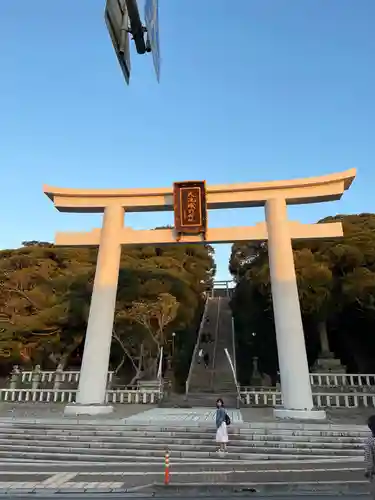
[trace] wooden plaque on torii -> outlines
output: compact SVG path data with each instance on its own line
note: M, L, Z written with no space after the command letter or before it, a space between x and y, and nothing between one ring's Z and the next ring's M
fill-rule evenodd
M205 181L185 181L183 182L175 182L173 185L174 211L174 224L177 237L177 242L183 234L195 235L201 234L205 240L207 227L207 213L206 190Z

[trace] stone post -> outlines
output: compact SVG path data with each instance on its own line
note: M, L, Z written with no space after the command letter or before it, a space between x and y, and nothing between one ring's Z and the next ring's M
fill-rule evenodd
M56 369L54 376L54 380L53 389L55 390L59 390L61 386L61 384L63 380L63 370L64 372L62 365L59 364Z
M273 305L277 344L283 405L283 409L274 409L275 416L281 418L316 419L325 419L325 411L314 411L303 327L298 294L291 239L289 232L286 201L282 198L273 198L266 202L265 208L268 236L268 246Z
M40 365L36 365L34 368L32 375L32 380L31 389L33 390L37 390L41 381L41 369Z
M258 364L258 358L259 357L255 356L252 359L252 363L253 367L251 379L251 385L254 387L261 387L262 385L263 379L259 371Z
M11 371L10 378L9 389L14 390L18 389L17 388L21 373L19 367L19 365L14 365L13 368L12 373Z
M318 325L321 352L320 353L321 357L334 357L333 353L331 353L329 343L328 334L326 324L325 322L320 322Z
M109 413L114 409L110 406L105 404L108 370L117 291L121 251L120 237L123 227L124 211L123 207L114 204L106 207L104 213L93 291L92 295L85 342L79 381L76 404L68 405L65 409L65 414L76 415L83 414L92 415Z

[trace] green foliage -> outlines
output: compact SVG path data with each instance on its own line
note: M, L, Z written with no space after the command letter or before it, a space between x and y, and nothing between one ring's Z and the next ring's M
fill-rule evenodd
M294 257L301 308L305 329L309 360L312 365L319 353L320 347L319 331L327 329L331 348L353 372L375 370L375 348L372 340L375 318L375 214L355 215L329 217L318 222L323 223L339 221L343 222L344 234L343 239L304 241L293 244ZM245 364L253 356L259 356L261 369L274 377L277 371L277 355L273 320L271 286L269 273L267 244L233 244L229 268L237 284L232 303L236 326L237 339ZM243 378L249 377L244 365ZM251 332L256 332L255 339L251 337Z
M168 293L160 293L155 300L151 300L143 299L139 301L134 301L129 309L125 310L123 314L130 322L135 323L143 327L150 336L152 340L157 346L159 351L161 346L165 345L167 338L166 329L167 325L171 323L176 319L179 306L179 303L174 296Z
M74 248L56 247L48 243L32 241L15 250L0 251L0 364L17 363L25 365L40 364L45 368L68 363L73 352L82 352L90 301L94 279L97 250L93 248ZM212 247L205 245L175 245L158 247L123 248L121 260L114 329L114 340L111 353L111 362L114 368L118 367L135 369L139 360L141 347L146 356L156 358L155 344L146 328L130 316L135 304L146 304L151 315L151 325L159 342L166 345L173 331L181 333L188 330L201 312L203 301L203 292L212 286L215 270Z

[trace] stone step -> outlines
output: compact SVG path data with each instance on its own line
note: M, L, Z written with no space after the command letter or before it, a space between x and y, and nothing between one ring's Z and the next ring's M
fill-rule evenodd
M0 461L4 458L19 458L31 460L49 460L58 461L71 460L76 459L80 461L101 461L116 462L128 460L141 461L158 461L162 466L165 456L165 450L121 450L89 448L73 448L57 446L48 448L28 446L21 446L5 447L0 450ZM299 454L263 453L246 453L242 454L229 452L224 456L227 463L234 461L269 460L292 460L331 459L332 455L317 455L313 454L303 455ZM175 451L171 453L171 460L177 461L186 460L202 460L210 461L218 457L216 451L209 452L195 451ZM353 458L346 455L336 456L333 458L348 459Z
M215 426L213 421L203 426L166 424L126 424L119 422L116 426L106 423L84 424L79 422L37 423L3 422L0 426L0 460L23 460L34 461L52 460L59 461L114 462L125 461L162 463L166 448L170 450L171 455L175 461L211 461L217 459L214 440ZM342 427L316 424L274 423L253 423L246 427L229 426L229 452L224 459L231 463L235 462L277 460L275 461L324 459L329 460L362 459L364 439L369 435L364 428L353 427L346 429Z
M220 395L220 393L211 389L208 392L202 389L201 390L197 389L193 390L192 388L189 392L189 396L190 395L194 394L197 398L205 399L205 400L209 399L210 401L215 400L215 404L217 399ZM228 391L224 391L224 395L233 395L235 391L234 392L233 389Z
M204 439L200 436L196 438L190 438L186 435L185 438L178 438L170 436L119 436L113 437L93 435L80 436L64 435L51 436L39 435L34 436L16 435L2 436L0 440L4 445L8 444L29 443L34 445L36 441L41 444L45 442L60 442L65 445L67 443L79 444L92 443L98 443L100 447L102 442L109 446L114 445L124 446L128 444L137 443L141 446L151 444L149 446L161 444L165 447L171 445L185 446L189 445L193 446L212 446L214 442L214 432L209 439ZM322 450L359 450L362 454L363 445L363 441L353 442L330 441L326 440L317 442L313 441L301 440L288 441L277 439L270 439L265 436L261 439L239 439L229 435L231 447L236 450L240 447L255 448L259 447L262 448L269 447L281 449L318 449L317 454Z
M191 437L184 435L180 437L168 436L162 433L150 436L141 434L136 436L132 433L127 435L116 436L84 435L78 434L74 435L70 434L57 434L53 436L44 434L19 434L13 433L0 436L0 443L25 443L36 441L40 443L50 442L77 443L104 443L118 445L128 444L130 446L135 443L140 446L158 444L168 445L193 446L212 446L214 441L214 432L210 438L202 439L202 437ZM310 441L303 437L293 439L293 436L287 440L276 439L272 436L252 436L240 439L239 435L233 438L230 434L230 445L233 450L242 447L259 447L329 449L336 450L346 449L351 450L363 450L364 440L354 441L339 441L336 439L331 440L323 438L318 439L314 438Z
M207 404L213 409L215 409L217 399L222 398L226 404L226 408L230 410L236 408L236 402L237 400L235 396L226 394L222 391L221 396L218 396L210 400L208 398L196 397L194 392L190 393L188 397L187 401L192 407L203 408L207 408ZM220 394L220 392L217 393Z
M176 404L182 404L186 403L192 408L205 408L210 407L212 411L215 411L216 403L217 399L222 398L226 405L227 410L231 410L237 408L237 397L233 395L233 391L229 394L224 391L217 391L218 396L211 397L210 394L211 391L208 391L206 396L201 395L202 388L199 388L200 393L197 397L193 389L189 394L187 400L171 400ZM162 404L164 405L168 403L168 398Z
M230 389L220 391L210 388L206 391L201 387L197 388L192 387L189 391L188 396L193 396L197 399L201 399L204 403L205 401L207 407L212 407L212 402L216 403L212 408L215 408L218 397L225 396L229 397L236 395L236 389L233 385L228 388Z
M211 366L207 369L197 364L193 359L193 370L189 385L190 392L207 390L212 392L212 387L214 383L218 397L222 397L221 393L227 390L236 390L233 380L232 372L224 351L226 347L231 354L233 348L232 333L232 316L229 301L224 300L220 300L220 306L218 309L218 300L213 299L209 304L207 312L210 322L210 331L215 341L211 344L201 346L210 354L210 365L215 364L214 371ZM194 400L194 405L198 406L202 406L199 401ZM238 405L235 399L231 404L235 407ZM220 326L216 331L216 325ZM219 319L217 316L219 311Z
M49 424L44 423L16 424L3 424L0 428L0 435L4 433L43 433L55 435L57 432L68 433L88 434L109 435L115 436L130 433L136 434L151 435L158 432L164 435L181 436L203 436L212 435L215 426L213 418L212 423L208 422L204 425L188 425L185 421L178 424L156 424L145 421L145 423L125 424L122 422L118 425L87 425L73 422ZM255 435L278 436L282 438L289 436L300 436L321 437L335 439L347 438L354 439L358 438L363 439L367 438L369 435L368 431L356 428L330 428L325 426L301 427L272 427L262 424L257 425L254 423L245 427L232 425L229 431L232 438L239 436L251 436Z
M216 457L208 459L188 459L172 456L173 471L183 471L187 472L198 471L248 471L255 470L261 472L268 470L279 470L315 468L340 468L348 470L354 468L363 471L364 467L362 458L356 457L346 457L342 458L322 457L316 458L304 457L296 459L290 458L265 460L256 458L251 460L234 460L226 461L222 455L215 453ZM38 461L28 458L0 458L0 471L19 469L26 471L36 470L35 471L49 470L57 472L68 471L74 472L78 469L76 461L67 459L62 460L48 460ZM139 470L140 464L147 465L147 469L140 470L155 471L160 473L163 469L160 465L160 459L148 461L147 457L131 457L124 460L120 456L117 461L111 461L110 470L124 471L124 465L126 471ZM79 469L90 467L90 471L102 471L109 469L104 455L101 461L91 461L91 456L86 454L86 458L79 461Z
M128 440L120 442L113 442L93 440L67 439L60 440L56 438L52 440L40 439L36 444L36 440L24 439L0 439L0 449L4 451L9 450L21 451L25 448L29 451L48 451L52 449L73 451L78 450L83 453L92 453L96 450L100 454L131 452L135 455L147 453L153 454L158 452L163 453L167 448L170 452L181 454L186 452L193 453L197 456L201 453L212 453L216 447L213 439L206 444L188 442L183 444L177 443L172 440L133 442ZM230 456L235 455L245 456L249 452L256 454L308 455L325 456L363 456L363 447L334 447L328 443L323 446L313 446L309 443L290 443L288 447L284 442L278 443L254 442L249 443L245 442L242 446L237 443L230 445Z
M0 465L23 465L26 467L31 465L40 469L47 464L59 467L59 472L73 465L77 469L85 466L105 468L110 471L113 467L127 467L131 466L136 467L156 467L160 470L163 470L164 458L161 463L160 458L134 457L129 457L124 460L121 456L113 460L109 460L107 456L88 456L82 457L73 453L62 458L47 459L39 453L37 457L33 456L4 459L0 457ZM333 459L321 457L317 459L303 458L299 457L295 459L289 457L285 460L265 459L253 459L248 461L240 460L225 460L225 457L220 457L218 453L215 458L208 459L189 459L172 457L173 468L176 469L180 467L189 468L200 466L206 470L211 471L219 468L224 464L226 471L239 469L244 471L249 465L256 465L258 470L262 472L266 465L272 464L275 468L279 468L284 464L293 464L293 468L298 464L304 467L306 463L314 466L322 464L345 464L350 460L346 457L342 459L337 458ZM363 463L350 459L353 463L363 470Z
M20 463L35 464L40 463L44 464L49 463L54 463L69 464L74 463L77 468L78 464L102 464L106 466L110 463L123 466L128 463L137 464L156 464L162 468L164 461L164 457L144 456L132 456L124 457L115 455L113 456L98 454L83 455L72 451L71 453L59 453L51 452L47 453L39 452L26 453L18 451L12 452L4 452L0 450L0 464L4 461L8 463ZM189 458L173 457L173 463L178 464L182 464L194 462L194 464L219 463L220 459L215 456L216 460L210 459Z
M338 469L347 471L354 470L359 470L363 475L363 465L357 458L343 459L326 459L286 460L266 461L262 460L246 461L231 461L230 466L220 457L208 461L204 461L194 460L177 462L173 459L173 473L179 472L187 475L193 472L207 472L216 471L224 473L227 471L242 471L243 475L249 472L262 472L267 471L271 473L283 472L291 470L297 471L314 470L333 470ZM0 469L2 473L14 471L19 471L28 473L33 472L49 471L51 474L63 471L66 472L77 472L77 466L74 462L70 465L68 462L48 461L45 465L40 463L24 462L20 465L15 461L2 460L0 463ZM123 474L125 469L127 473L140 471L144 473L145 469L140 468L138 463L135 464L128 461L112 462L109 474L112 472L119 474ZM93 474L107 473L108 469L104 463L98 463L92 466L86 465L90 462L84 462L80 461L80 471L86 470ZM160 464L157 462L150 462L147 469L147 473L161 473Z
M134 463L139 465L153 463L162 465L166 448L170 451L172 463L180 464L195 463L209 464L220 463L220 459L215 452L214 436L215 432L214 420L203 425L190 425L187 421L181 425L161 422L140 424L128 424L121 422L114 424L97 422L92 424L66 420L56 423L0 422L0 461L18 461L27 463L53 461L58 464L80 462L100 464ZM332 426L315 424L275 423L253 423L245 427L231 426L229 430L230 438L229 452L225 457L225 462L230 464L255 462L259 463L273 461L277 462L323 460L329 461L362 460L363 452L363 441L369 435L365 428Z
M193 429L187 430L182 429L171 431L167 429L163 430L149 430L143 427L127 430L125 426L124 430L86 430L72 428L66 429L27 429L9 428L0 430L0 439L39 439L55 437L63 439L74 438L81 439L116 440L133 438L137 440L145 439L150 440L170 439L174 440L203 441L212 441L215 431L214 427L206 430ZM340 443L349 445L356 444L363 445L366 439L366 436L344 436L328 435L307 434L303 432L287 433L241 432L239 433L229 428L229 436L232 443L245 442L262 441L273 442L332 443L336 444Z

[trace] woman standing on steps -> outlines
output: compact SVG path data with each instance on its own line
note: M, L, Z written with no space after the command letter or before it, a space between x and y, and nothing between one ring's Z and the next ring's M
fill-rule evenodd
M217 453L226 453L228 440L227 423L228 421L228 426L230 421L225 409L223 399L219 398L216 403L216 426L217 430L216 435L216 442L218 446Z

